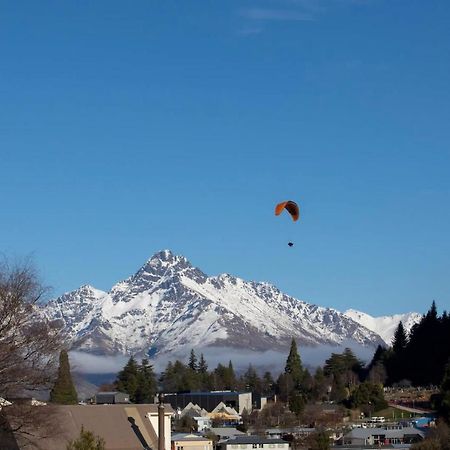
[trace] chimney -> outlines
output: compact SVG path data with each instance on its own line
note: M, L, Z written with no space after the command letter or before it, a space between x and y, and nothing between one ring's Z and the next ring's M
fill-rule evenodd
M159 395L158 412L158 450L166 450L165 447L165 436L164 432L165 428L164 417L164 409L165 411L163 400L164 402L164 396L161 392Z

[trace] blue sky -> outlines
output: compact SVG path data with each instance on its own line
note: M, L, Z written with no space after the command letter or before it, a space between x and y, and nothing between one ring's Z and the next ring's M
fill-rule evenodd
M450 307L450 146L450 5L448 1L391 0L105 1L2 1L0 7L0 191L1 195L0 250L10 258L31 255L55 295L87 283L104 290L131 274L156 251L167 248L184 255L208 274L231 273L247 279L271 281L288 294L314 303L339 309L356 308L375 315L427 310L434 298L440 310ZM298 224L272 214L275 202L293 198L301 205L302 219Z

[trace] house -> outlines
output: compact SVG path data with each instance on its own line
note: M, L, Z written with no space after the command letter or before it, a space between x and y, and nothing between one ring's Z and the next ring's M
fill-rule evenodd
M234 438L223 441L219 441L217 447L220 450L251 450L255 449L270 450L289 450L289 443L281 439L270 439L261 437L254 435L249 436L238 436Z
M116 391L108 392L98 392L94 397L94 403L99 404L121 404L130 403L129 396L128 394Z
M240 423L241 418L237 411L234 408L227 406L221 401L208 415L213 420L219 420L222 424L230 426L236 425Z
M61 450L66 448L68 442L78 438L82 427L105 439L105 450L127 450L158 449L158 404L139 404L135 405L117 404L105 404L103 405L74 405L66 406L61 405L41 406L38 410L48 412L52 426L44 431L40 428L34 429L29 425L24 431L31 434L25 440L22 435L17 434L13 436L12 443L7 447L0 446L1 449L16 450L24 448L26 442L37 445L46 450ZM164 422L165 449L169 449L171 444L171 418L173 411L170 405L165 405ZM14 426L12 417L9 422Z
M221 391L212 391L210 392L190 392L170 393L164 394L164 401L171 404L174 409L180 408L183 409L190 403L198 405L202 408L210 412L219 405L217 404L223 403L227 406L235 409L240 415L245 408L248 412L252 412L252 392Z
M265 430L265 433L268 438L276 438L280 439L287 436L292 440L294 438L298 438L307 437L312 434L316 432L316 429L312 427L291 427L287 428L269 428Z
M343 436L343 445L374 446L380 446L396 444L411 444L420 441L424 438L424 432L412 427L403 427L399 426L391 428L387 427L365 428L355 428Z
M195 416L191 418L196 422L197 426L197 431L201 432L210 429L212 425L212 421L211 418L207 417L197 416Z
M220 440L227 440L236 437L242 436L246 436L246 433L240 431L235 428L231 427L212 427L208 430L215 434L219 439Z
M212 440L193 434L178 433L171 436L171 450L213 450L213 445Z

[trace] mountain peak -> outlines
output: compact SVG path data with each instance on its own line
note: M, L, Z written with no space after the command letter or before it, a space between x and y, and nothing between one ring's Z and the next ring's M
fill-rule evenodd
M191 263L184 256L180 255L175 255L172 251L165 249L167 250L162 250L154 254L142 267L137 273L138 276L140 276L144 273L156 274L161 275L172 272L178 272L187 269L191 269L192 267Z

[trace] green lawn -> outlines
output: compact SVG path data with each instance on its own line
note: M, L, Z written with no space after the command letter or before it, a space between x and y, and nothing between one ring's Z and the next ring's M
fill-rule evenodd
M395 419L405 418L405 419L416 416L412 413L411 413L392 407L387 407L387 408L377 411L372 414L372 416L381 416L385 417L387 421Z

